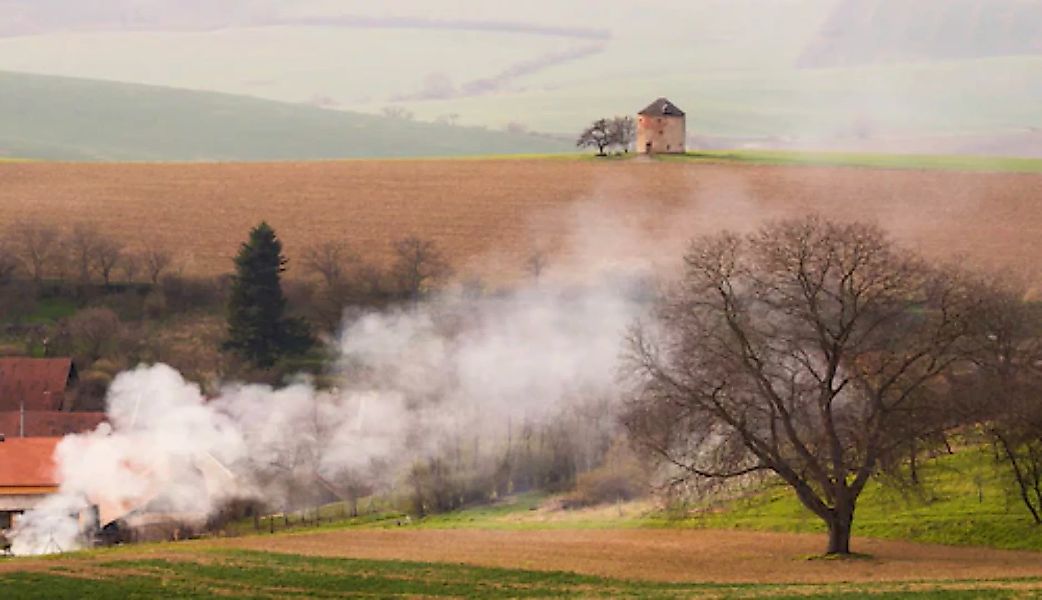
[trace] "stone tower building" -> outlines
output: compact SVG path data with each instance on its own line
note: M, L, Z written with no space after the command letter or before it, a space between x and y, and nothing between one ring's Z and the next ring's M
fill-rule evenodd
M637 121L637 152L648 154L661 153L680 154L686 152L686 115L680 108L665 98L659 98L639 113Z

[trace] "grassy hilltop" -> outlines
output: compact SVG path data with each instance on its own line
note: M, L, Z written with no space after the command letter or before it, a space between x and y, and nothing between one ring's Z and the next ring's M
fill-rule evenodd
M547 138L480 129L426 123L270 101L232 95L129 84L0 72L0 156L32 159L130 161L192 161L314 159L364 157L441 156L565 151L570 144Z

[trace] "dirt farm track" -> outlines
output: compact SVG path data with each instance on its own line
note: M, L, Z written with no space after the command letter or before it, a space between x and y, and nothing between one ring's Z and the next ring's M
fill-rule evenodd
M564 265L573 256L609 256L614 260L640 253L656 259L675 257L691 235L724 227L746 229L765 219L811 211L833 216L876 221L905 243L930 255L1014 268L1042 282L1042 175L660 162L521 159L517 160L422 160L249 164L102 164L0 163L0 227L25 219L45 220L68 227L86 220L133 246L152 242L178 249L180 266L186 273L209 274L228 272L231 258L249 227L266 218L281 235L291 260L309 243L341 238L372 260L386 259L389 240L412 234L436 240L461 274L473 273L492 279L517 277L534 249L556 255Z

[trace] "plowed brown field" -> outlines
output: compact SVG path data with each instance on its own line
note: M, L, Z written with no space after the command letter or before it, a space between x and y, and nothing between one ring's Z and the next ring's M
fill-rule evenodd
M876 220L901 240L929 254L1014 267L1042 279L1042 175L648 162L606 162L551 160L367 161L260 164L78 164L0 163L0 226L22 219L42 219L66 225L86 220L134 245L153 240L179 249L184 271L205 274L228 272L232 255L250 227L265 218L280 232L291 260L304 246L320 240L344 239L375 261L387 257L388 241L411 233L436 240L461 272L474 271L492 279L516 277L534 247L568 256L608 254L613 260L629 255L676 256L685 240L700 232L756 225L761 219L814 211L838 217Z
M824 536L701 530L572 530L548 531L426 530L349 530L336 532L239 538L216 542L219 546L316 556L460 563L482 566L544 570L562 570L617 578L675 582L705 582L810 583L1011 578L1042 577L1042 556L1037 553L930 545L856 538L854 548L872 557L845 561L807 559L823 550Z

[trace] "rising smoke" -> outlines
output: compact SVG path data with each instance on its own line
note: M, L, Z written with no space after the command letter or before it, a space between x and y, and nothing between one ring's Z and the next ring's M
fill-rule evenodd
M59 493L22 519L13 534L14 550L19 556L66 551L80 547L82 524L74 516L96 505L100 526L135 512L183 516L183 520L204 520L232 499L254 499L271 508L291 507L305 500L298 495L319 482L338 482L347 474L365 476L374 487L395 485L412 462L435 454L461 432L481 438L482 447L493 448L515 423L546 421L581 400L595 398L609 403L618 395L617 377L623 334L642 309L639 279L631 272L598 275L584 283L558 283L551 277L517 290L480 297L452 292L424 304L362 315L346 323L338 343L337 387L321 391L305 379L282 389L256 385L227 385L216 397L207 398L198 386L165 365L145 366L118 376L107 395L109 422L91 433L66 437L56 451L62 485Z
M232 499L253 500L274 511L315 506L316 492L341 490L347 481L363 480L368 490L387 491L403 485L411 467L466 442L491 461L528 424L558 428L588 468L596 467L594 453L580 447L615 426L613 405L621 399L620 368L625 356L624 338L652 303L655 277L674 270L691 235L721 226L746 231L768 215L735 180L717 181L690 199L667 208L629 202L640 191L639 182L615 177L595 188L595 198L538 214L531 222L533 244L554 250L545 269L498 292L476 295L464 285L417 304L347 316L335 345L334 385L321 388L305 378L279 389L261 385L227 384L211 398L169 366L144 366L116 377L107 397L108 423L91 433L66 437L56 451L62 489L36 510L26 514L13 533L14 550L19 556L67 551L81 545L83 525L75 516L96 505L99 525L139 513L176 516L180 521L202 523ZM494 253L463 266L507 268ZM561 231L559 238L543 238L546 231Z

